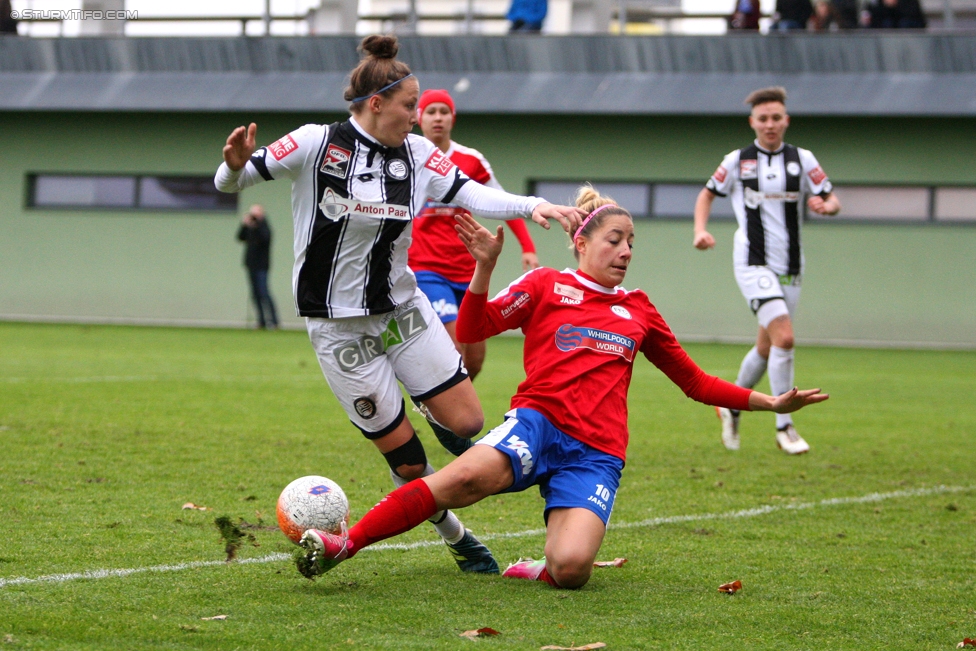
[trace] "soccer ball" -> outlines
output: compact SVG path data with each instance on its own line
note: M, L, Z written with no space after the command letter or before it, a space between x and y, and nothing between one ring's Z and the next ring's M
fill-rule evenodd
M319 476L307 476L295 480L285 487L278 500L276 509L279 527L288 538L297 544L305 531L312 528L331 533L338 534L348 522L349 514L349 506L347 498L342 489L332 480Z

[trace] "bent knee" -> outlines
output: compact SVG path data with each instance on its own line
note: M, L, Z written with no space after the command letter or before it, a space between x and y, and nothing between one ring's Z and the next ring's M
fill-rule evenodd
M786 350L791 350L794 346L794 337L792 333L788 335L783 335L779 337L774 341L773 340L773 345L777 347Z
M550 560L547 563L547 570L551 576L561 588L570 589L576 589L585 585L588 581L592 573L592 561L579 559L575 559L562 562Z
M407 464L401 465L395 468L395 471L398 476L406 480L411 481L423 477L427 466L426 462L425 464Z

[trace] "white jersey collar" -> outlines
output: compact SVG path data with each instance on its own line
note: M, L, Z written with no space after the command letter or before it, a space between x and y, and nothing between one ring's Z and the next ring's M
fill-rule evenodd
M776 155L782 152L786 145L785 141L781 143L781 144L776 150L772 151L764 149L756 138L754 143L758 150L768 156Z
M349 121L353 126L364 138L380 147L386 148L378 140L368 133L365 130L356 120L354 116L350 116Z
M613 289L605 287L583 276L576 271L568 268L566 268L562 272L573 276L579 282L586 287L595 291L606 294L614 294L624 290L620 287L613 288Z

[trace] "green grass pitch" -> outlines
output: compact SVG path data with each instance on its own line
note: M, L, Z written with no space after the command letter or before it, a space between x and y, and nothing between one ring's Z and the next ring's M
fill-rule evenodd
M303 474L322 474L339 482L349 495L354 521L392 488L384 461L348 422L326 386L304 333L0 324L0 649L531 649L605 642L609 649L950 649L976 630L976 353L802 348L797 352L797 384L823 387L833 397L796 415L798 430L812 444L812 453L791 459L775 448L772 414L745 414L740 452L723 449L714 410L687 399L643 358L637 362L630 392L630 455L600 560L626 557L625 567L599 569L580 591L556 591L542 584L461 574L427 524L393 541L419 545L367 551L313 583L301 578L282 555L294 548L274 527L274 503L281 488ZM463 522L488 541L500 564L543 553L541 499L535 490L486 500L460 512ZM520 338L490 341L486 369L476 383L489 422L496 425L522 376ZM688 345L689 352L706 371L733 378L745 346ZM244 518L258 545L242 547L239 562L226 564L214 517ZM435 466L450 460L427 428L414 418ZM458 633L482 627L496 628L501 636L471 641ZM745 587L733 596L717 593L718 584L739 578ZM211 511L181 510L185 501L210 507Z

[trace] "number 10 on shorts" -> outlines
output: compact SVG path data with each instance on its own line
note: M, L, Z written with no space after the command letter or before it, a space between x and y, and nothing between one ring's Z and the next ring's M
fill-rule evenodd
M611 497L611 493L608 488L601 484L597 484L596 487L595 493L588 498L588 501L592 502L604 511L607 511L607 503Z

